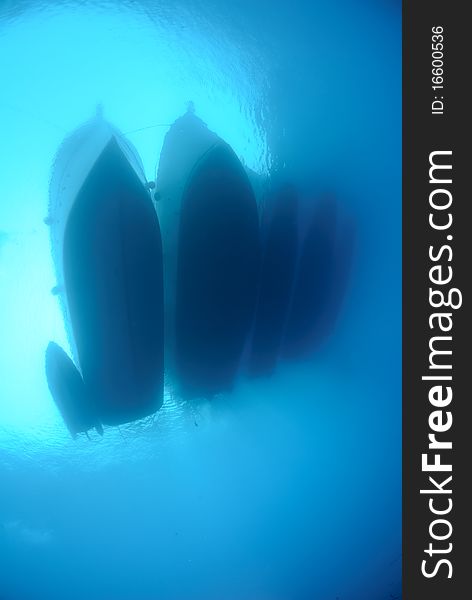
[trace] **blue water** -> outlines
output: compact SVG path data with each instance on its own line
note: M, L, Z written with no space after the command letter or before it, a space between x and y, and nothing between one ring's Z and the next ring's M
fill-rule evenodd
M0 594L1 600L155 600L368 600L399 598L401 583L401 18L399 2L364 0L270 2L206 0L101 2L2 0L0 7ZM64 136L94 114L96 105L102 102L106 117L136 145L149 178L153 178L167 126L184 113L189 100L210 129L227 141L247 166L263 177L277 170L302 190L306 202L324 192L334 194L358 230L349 290L333 336L314 356L296 364L281 365L272 377L240 381L232 393L214 402L184 403L167 391L163 408L153 419L105 431L104 437L71 439L50 397L44 374L44 350L51 339L68 348L58 299L49 293L55 282L47 229L44 224L52 159Z

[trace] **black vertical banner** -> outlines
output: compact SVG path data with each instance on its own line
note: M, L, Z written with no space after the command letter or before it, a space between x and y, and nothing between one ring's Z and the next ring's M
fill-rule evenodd
M470 303L472 270L472 196L469 188L472 177L470 74L472 29L467 16L468 2L451 1L403 2L403 598L407 600L452 600L472 597L472 535L471 531L472 495L472 424L470 416L472 368Z

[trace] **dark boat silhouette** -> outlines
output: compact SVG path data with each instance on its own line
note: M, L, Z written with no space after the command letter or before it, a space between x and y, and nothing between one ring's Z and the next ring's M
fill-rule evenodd
M177 259L182 200L186 184L195 165L214 144L221 141L191 109L173 123L166 134L160 156L154 191L153 195L161 229L164 257L165 341L165 359L166 369L171 381L176 380L175 363L175 322Z
M262 253L257 305L248 362L249 373L253 375L269 374L273 371L277 363L290 303L298 248L298 196L294 186L284 185L268 197L263 214L262 223L263 234Z
M259 224L256 200L248 178L240 162L228 144L220 141L210 147L193 168L183 193L179 227L176 278L175 333L175 365L179 388L184 397L211 395L231 389L253 318L259 265Z
M166 370L176 391L185 397L212 395L231 387L239 362L239 358L249 330L249 318L254 306L254 273L258 259L258 241L257 208L252 185L262 189L264 179L242 165L229 146L198 117L190 103L188 111L173 123L165 137L156 178L155 202L162 233L164 256L165 327L166 335ZM225 243L220 244L220 237L233 242L234 257L224 256ZM221 350L212 364L210 347L212 346ZM216 265L218 255L227 268L221 273ZM237 216L231 231L227 218L231 214ZM234 306L245 295L252 299L244 300L240 309ZM191 274L198 267L201 280ZM221 327L214 324L218 314L222 323ZM232 298L228 291L232 284L234 291ZM198 324L201 319L208 321L206 329L203 322ZM232 331L239 326L240 331Z
M103 435L103 430L90 397L85 387L82 377L72 361L62 348L54 342L50 342L46 350L45 368L49 389L69 431L74 438L80 433L95 427L99 433Z
M161 239L159 225L137 154L116 130L99 116L67 138L58 152L51 181L49 216L52 252L58 280L57 287L73 357L83 384L83 390L71 372L73 365L58 356L57 350L49 350L48 384L61 411L67 413L65 420L83 423L95 422L114 425L132 421L149 415L161 407L163 396L164 345L163 340L163 284Z
M332 318L330 314L336 275L336 225L337 221L336 206L332 199L324 198L317 206L308 222L308 226L300 246L299 254L290 308L286 325L283 346L283 355L288 358L298 358L302 357L314 349L321 341L325 334L328 321Z

